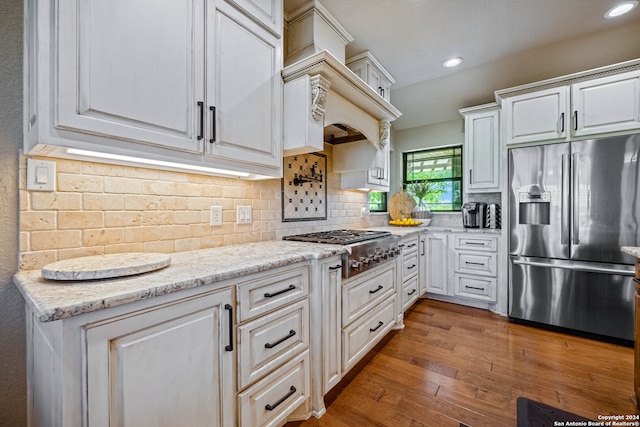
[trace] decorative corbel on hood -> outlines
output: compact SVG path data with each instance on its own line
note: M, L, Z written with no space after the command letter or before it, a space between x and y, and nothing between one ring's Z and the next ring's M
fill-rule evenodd
M321 51L283 69L282 74L284 82L284 155L292 155L323 150L324 143L323 130L325 126L333 124L345 125L361 132L376 150L388 143L388 137L391 122L401 116L401 112L382 97L328 51Z
M311 101L311 114L313 119L317 122L322 121L324 117L326 97L328 91L331 84L328 80L319 75L310 77Z
M379 148L383 148L384 147L389 143L391 123L389 121L385 120L380 120L379 125Z

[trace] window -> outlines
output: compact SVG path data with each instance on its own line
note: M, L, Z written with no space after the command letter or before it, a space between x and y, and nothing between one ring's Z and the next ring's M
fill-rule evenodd
M462 203L462 146L431 149L413 152L403 153L403 185L406 191L414 197L419 207L425 207L434 212L443 212L460 211Z
M369 208L370 212L387 212L387 192L369 192L369 203L370 207Z

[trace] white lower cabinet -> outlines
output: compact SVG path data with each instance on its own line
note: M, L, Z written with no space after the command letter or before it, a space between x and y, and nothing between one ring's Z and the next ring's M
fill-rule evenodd
M494 302L496 298L496 278L492 277L484 277L476 276L474 277L457 273L454 273L454 284L455 288L454 293L458 296L489 301Z
M322 263L321 267L322 293L322 315L323 339L321 344L323 355L322 377L323 387L321 393L325 394L339 382L342 374L341 353L341 323L340 319L341 305L341 292L342 266L340 257L335 257Z
M408 309L418 298L421 294L419 290L420 275L421 247L421 236L417 235L411 235L403 238L400 243L402 250L402 263L401 267L399 291L400 291L399 302L402 313Z
M447 295L449 291L448 281L449 279L449 269L448 262L450 258L449 252L448 237L448 233L428 232L425 238L426 253L425 266L425 283L427 292L436 294Z
M92 426L129 426L194 425L230 426L234 424L232 392L233 347L226 347L230 343L228 314L231 309L231 289L160 307L90 323L83 327L86 336L88 424Z
M395 324L395 295L383 301L372 310L357 321L346 326L343 331L343 370L346 372L352 368L362 357L378 343Z
M309 402L311 396L309 347L310 343L309 267L306 263L299 266L292 266L274 270L238 284L238 364L237 369L238 395L238 425L243 427L272 426L280 425L304 402Z
M243 389L275 368L281 365L283 361L289 360L292 353L297 353L309 347L309 308L308 299L305 299L275 312L238 326L238 351L240 359L238 366L238 388Z
M497 300L498 266L498 236L480 233L452 233L426 232L426 260L424 269L426 273L426 291L434 296L452 297L451 302L480 301L494 304Z
M402 294L402 310L405 311L418 299L419 293L418 276L416 275L410 279L404 282L403 281Z
M287 418L295 409L309 399L310 391L309 351L306 350L275 371L238 395L238 414L240 426L278 426L283 424Z
M29 426L102 426L106 427L187 426L280 426L298 410L303 418L311 412L311 386L309 262L303 262L225 281L50 322L39 322L37 313L27 306L28 398Z
M50 322L39 322L37 313L27 306L27 326L28 426L136 426L201 425L231 427L236 424L234 370L236 354L233 327L233 289L228 286L213 290L185 291L180 295L167 295Z
M342 283L342 372L344 376L363 356L377 344L396 323L397 308L396 263L390 262L346 280Z

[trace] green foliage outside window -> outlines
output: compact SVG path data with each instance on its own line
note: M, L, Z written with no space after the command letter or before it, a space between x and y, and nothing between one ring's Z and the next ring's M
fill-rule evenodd
M415 198L418 209L444 212L451 211L460 211L462 203L462 146L433 149L404 153L403 158L404 171L403 176L403 183L405 190Z
M387 192L370 192L369 195L370 208L370 212L387 212Z

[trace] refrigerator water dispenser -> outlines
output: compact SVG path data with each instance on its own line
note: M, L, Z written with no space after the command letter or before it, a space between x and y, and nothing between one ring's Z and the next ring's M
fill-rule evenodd
M550 213L551 197L549 192L537 193L532 193L527 192L519 194L518 208L519 214L518 224L539 225L550 225Z

